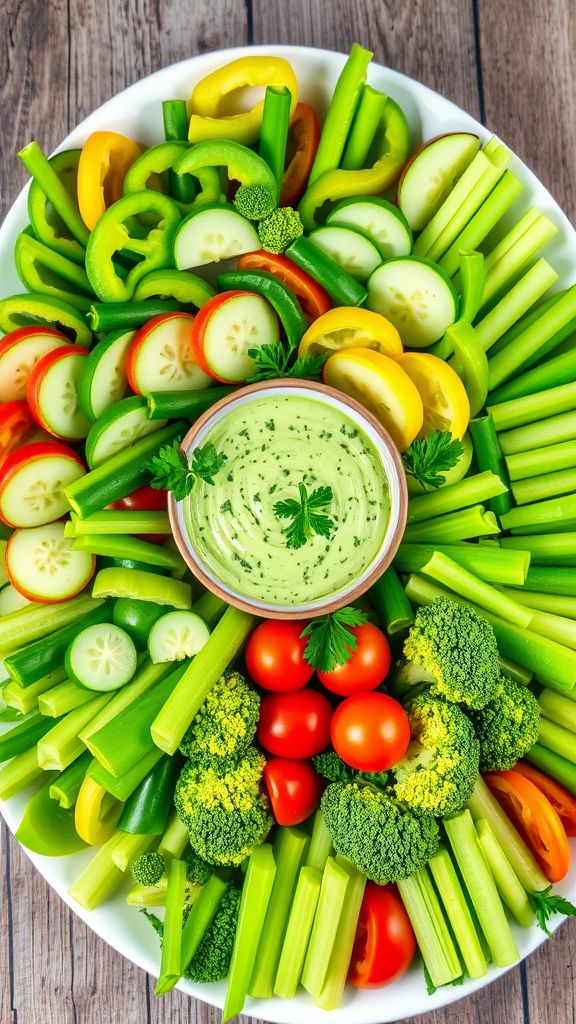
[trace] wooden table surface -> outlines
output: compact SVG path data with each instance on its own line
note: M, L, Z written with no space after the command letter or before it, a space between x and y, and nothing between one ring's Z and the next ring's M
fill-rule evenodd
M576 215L576 4L571 0L127 0L3 0L0 4L0 204L3 217L27 177L14 155L32 137L49 152L76 123L113 94L152 71L199 52L248 43L305 44L344 51L356 40L373 49L377 60L438 90L487 124L529 164L574 222ZM97 938L50 890L2 825L0 985L0 1024L217 1024L220 1012L177 994L155 1002L148 977ZM426 1016L427 1024L572 1024L576 1019L573 964L576 957L576 922L567 922L555 937L525 962L477 995Z

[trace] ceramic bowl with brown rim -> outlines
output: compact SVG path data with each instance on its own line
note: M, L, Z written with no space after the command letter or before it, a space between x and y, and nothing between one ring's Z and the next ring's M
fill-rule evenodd
M405 527L407 507L406 481L399 452L381 424L359 403L324 384L284 379L243 387L214 405L194 423L181 445L190 460L194 450L212 444L226 459L211 483L197 480L190 496L179 503L170 496L168 507L174 538L186 563L204 586L230 604L264 617L288 619L326 614L354 601L378 579L394 557Z

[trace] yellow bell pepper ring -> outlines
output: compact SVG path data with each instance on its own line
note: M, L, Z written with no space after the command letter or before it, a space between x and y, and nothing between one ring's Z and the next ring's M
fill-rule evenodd
M75 816L74 821L77 834L86 844L94 846L101 845L109 840L114 833L124 805L110 794L99 784L90 777L86 776L80 789L75 809Z
M342 349L359 348L371 349L395 359L402 355L403 348L399 333L394 325L382 315L363 308L345 306L332 308L314 321L307 330L300 341L298 354L301 359L310 354L331 354Z
M257 103L250 111L230 113L231 94L245 87L283 87L289 90L291 97L290 116L294 113L298 99L298 88L296 76L290 64L282 58L267 56L250 56L240 58L209 74L197 84L193 90L190 101L189 141L193 143L216 139L236 141L245 145L252 145L258 140L263 116L264 100Z
M108 207L122 196L125 176L129 168L142 155L142 149L131 139L111 131L102 131L91 134L82 148L78 164L77 189L78 206L82 219L90 231Z
M424 412L422 434L425 436L435 430L449 431L454 438L461 439L465 433L470 419L470 404L464 385L456 372L447 362L429 353L415 352L406 352L397 359L398 364L409 377L415 386L421 398Z

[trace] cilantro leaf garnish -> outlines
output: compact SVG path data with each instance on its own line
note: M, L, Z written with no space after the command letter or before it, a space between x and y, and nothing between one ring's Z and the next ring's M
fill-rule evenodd
M535 914L538 925L549 937L552 933L548 927L549 919L556 914L561 914L565 916L576 917L576 907L561 895L552 892L552 884L549 887L541 892L533 893L528 894L530 902Z
M459 439L453 439L449 431L435 430L425 438L415 440L404 453L402 457L406 474L412 476L425 488L436 488L445 483L445 472L455 466L465 451Z
M357 639L350 627L362 626L367 620L367 614L351 606L347 606L334 612L311 620L301 634L301 637L308 639L304 652L304 659L314 668L322 672L332 671L336 666L345 664L352 656L357 646Z
M163 446L157 455L153 456L150 464L154 474L151 484L152 488L170 490L177 501L181 501L191 493L196 479L201 479L210 485L214 485L214 477L222 468L227 456L223 453L218 453L212 443L208 443L201 448L194 449L190 463L180 447L180 442L176 439L172 444Z
M296 549L302 547L313 533L329 538L334 525L333 520L321 512L332 501L333 495L331 487L327 486L319 487L309 494L304 484L298 484L300 500L290 498L276 502L273 507L273 511L278 518L293 520L284 531L288 548Z
M291 353L287 352L281 343L265 344L257 349L250 349L247 354L255 361L256 371L248 382L253 383L264 380L274 379L280 377L288 377L306 379L317 379L327 358L325 354L314 355L310 354L298 359L290 366Z

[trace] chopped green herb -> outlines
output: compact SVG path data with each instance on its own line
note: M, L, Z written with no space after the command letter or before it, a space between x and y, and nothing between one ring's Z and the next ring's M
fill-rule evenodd
M296 549L302 547L313 533L329 538L334 525L333 520L318 511L329 505L333 498L333 493L331 487L321 487L316 489L309 494L304 484L300 482L299 487L300 500L294 499L287 499L275 503L273 507L276 517L293 520L283 532L286 538L288 548Z
M232 512L232 509L231 502L228 498L220 507L220 511L221 513Z
M163 446L158 454L152 457L151 464L154 476L151 482L152 488L170 490L177 501L181 501L191 493L196 479L201 479L210 485L214 485L214 475L222 469L227 457L224 453L218 453L212 443L207 443L204 447L194 449L190 463L180 447L180 443L177 438L172 444Z
M402 457L406 474L413 477L424 487L436 488L445 483L445 472L455 466L463 454L463 447L459 439L453 439L451 433L447 431L436 430L424 438L415 440L404 453Z
M317 618L308 623L301 636L308 639L304 653L305 660L316 669L324 672L331 671L338 665L343 665L349 660L356 649L357 643L356 637L350 627L362 626L367 620L367 615L354 607L348 606L334 612Z
M576 907L561 895L552 892L552 885L543 891L529 894L529 899L535 914L538 925L549 937L552 934L548 927L548 923L551 916L555 914L560 914L573 917L576 916Z
M306 379L317 379L327 358L326 354L308 355L301 359L299 358L290 366L291 353L287 352L281 343L262 345L259 349L250 349L247 354L255 361L256 373L249 379L249 383L281 377L290 377ZM268 421L267 425L271 431L275 429L273 421Z

